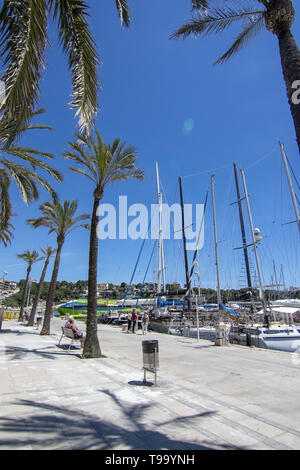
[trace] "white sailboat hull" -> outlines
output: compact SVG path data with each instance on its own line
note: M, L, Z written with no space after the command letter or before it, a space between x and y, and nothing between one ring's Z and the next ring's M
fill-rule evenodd
M285 336L281 335L276 337L275 335L267 337L268 336L263 336L263 340L266 345L267 348L270 349L291 352L299 352L300 354L300 334L298 335L287 335Z

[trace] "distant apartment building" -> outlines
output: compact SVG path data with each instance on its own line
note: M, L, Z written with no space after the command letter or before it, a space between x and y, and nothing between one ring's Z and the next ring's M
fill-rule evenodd
M104 292L108 290L109 290L109 284L107 283L99 283L97 287L98 292Z
M172 290L177 290L181 289L181 286L179 282L176 281L174 282L170 285Z
M17 286L17 282L13 281L9 281L3 278L0 278L0 291L12 291L16 290Z
M157 290L157 284L155 283L145 283L144 285L144 289L147 291L154 292Z

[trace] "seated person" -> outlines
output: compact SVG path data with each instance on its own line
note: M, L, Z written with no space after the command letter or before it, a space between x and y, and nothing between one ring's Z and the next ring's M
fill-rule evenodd
M83 348L85 339L85 337L81 331L77 328L74 322L74 317L70 316L68 320L65 325L66 328L70 328L73 331L75 339L80 339L81 348Z

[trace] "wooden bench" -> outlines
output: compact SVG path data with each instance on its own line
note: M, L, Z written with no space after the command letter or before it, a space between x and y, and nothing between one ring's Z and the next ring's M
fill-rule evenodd
M60 345L63 337L65 337L71 339L70 345L68 349L69 351L74 341L81 341L81 339L79 338L75 338L74 332L69 328L65 327L61 327L62 329L62 334L59 343L59 347Z

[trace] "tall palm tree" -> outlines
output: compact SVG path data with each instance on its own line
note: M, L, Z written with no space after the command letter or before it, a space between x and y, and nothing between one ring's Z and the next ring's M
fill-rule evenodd
M40 260L38 252L34 250L31 252L27 249L24 253L17 255L18 258L23 260L27 262L27 271L24 288L21 304L20 312L18 321L22 321L24 316L24 311L26 299L27 289L28 291L29 280L31 269L33 264Z
M260 32L266 29L275 35L278 41L283 74L289 103L295 127L298 146L300 153L300 109L299 100L295 98L296 89L300 79L300 52L291 30L295 16L295 11L292 0L239 0L192 0L192 9L197 12L196 16L188 23L184 25L172 34L171 38L185 38L191 35L198 36L205 36L222 32L238 21L242 22L242 28L232 45L214 64L220 64L228 60Z
M45 247L47 248L41 248L41 253L42 251L43 255L40 259L45 261L39 282L35 295L30 315L28 322L28 326L33 326L36 312L37 308L39 302L42 289L48 266L51 257L55 256L56 251L55 249L49 246Z
M80 224L78 223L89 218L90 214L82 214L79 216L74 217L78 207L78 203L77 200L67 201L66 199L62 204L57 200L49 202L46 202L40 205L39 209L42 213L41 216L35 219L28 219L27 223L34 228L43 227L47 227L49 230L48 234L55 233L57 238L57 246L56 253L48 295L46 303L46 307L43 325L40 335L49 335L53 303L59 269L62 248L66 237L74 230L81 227L88 228L87 224Z
M42 171L53 178L58 182L62 181L63 177L61 173L46 162L45 159L53 159L55 155L32 148L22 147L12 143L14 133L15 129L9 120L0 119L0 209L1 213L0 220L0 238L5 246L12 236L11 230L13 227L10 222L12 215L12 206L9 191L13 180L16 184L18 189L24 202L28 204L39 197L39 186L41 186L49 192L53 197L57 197L55 191L47 178L43 176ZM51 129L50 127L42 125L28 125L19 128L23 132L35 129ZM41 113L45 110L41 110L30 114L30 119ZM19 162L22 160L25 164Z
M97 94L99 87L97 75L97 68L99 61L94 40L91 34L88 21L89 7L87 3L81 0L3 0L0 12L0 56L4 63L5 69L1 78L4 82L6 87L6 99L3 107L4 113L17 122L21 119L22 123L28 121L28 112L33 110L39 98L39 85L45 60L45 50L48 43L47 28L51 20L57 23L59 41L63 51L67 58L72 77L72 95L70 105L79 117L79 124L82 130L88 130L91 123L97 112ZM130 23L129 11L126 0L115 0L121 23L127 27Z
M75 161L79 167L72 167L71 170L88 178L93 182L93 207L91 221L89 259L87 321L86 339L84 345L83 356L87 358L93 358L102 356L97 334L97 276L98 242L97 231L98 217L97 213L99 204L103 197L105 188L112 183L122 180L127 180L131 178L143 179L143 172L134 165L137 157L134 147L125 147L125 143L121 143L119 139L114 140L113 145L107 145L103 143L99 132L95 129L95 137L89 136L76 135L77 140L69 143L70 150L64 151L64 157Z

